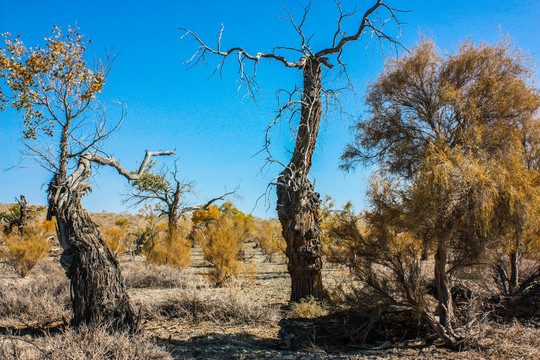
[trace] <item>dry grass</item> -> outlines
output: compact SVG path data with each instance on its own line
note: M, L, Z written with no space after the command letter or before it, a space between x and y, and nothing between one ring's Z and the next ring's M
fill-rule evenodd
M315 318L324 316L329 314L329 306L325 302L319 301L313 297L308 299L303 299L299 302L293 303L291 304L291 308L288 314L288 318Z
M112 334L106 331L104 327L94 328L83 327L78 330L69 329L54 335L47 334L39 337L19 337L0 335L0 359L11 360L39 360L43 359L68 360L94 360L112 359L116 360L147 359L172 359L168 351L154 342L139 335L132 335L124 333L116 333Z
M540 359L540 327L528 324L524 324L518 321L514 321L509 323L500 323L493 321L484 321L470 329L466 345L472 349L476 349L494 358L507 358Z
M0 319L33 326L39 326L56 322L70 317L69 287L68 280L65 275L59 264L54 263L49 260L42 260L36 266L35 270L26 279L0 280Z
M165 265L155 265L140 261L130 261L122 264L122 274L128 287L135 288L182 288L187 286L186 281L186 276L178 269Z
M157 301L141 304L146 310L149 317L157 317L181 319L185 321L193 323L204 322L211 322L217 324L251 325L271 322L276 320L278 316L277 310L271 307L262 305L258 303L231 293L227 294L217 294L210 288L204 288L200 289L192 288L193 289L179 290L171 293Z

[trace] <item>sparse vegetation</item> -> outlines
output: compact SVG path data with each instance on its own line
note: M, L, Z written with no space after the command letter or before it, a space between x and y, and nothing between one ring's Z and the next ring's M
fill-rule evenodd
M0 261L12 268L20 277L24 277L29 273L39 260L47 256L50 248L50 244L49 239L43 236L43 234L37 226L27 226L18 233L11 233L5 236L0 242Z
M265 52L252 52L246 47L228 47L223 26L213 47L204 41L209 34L180 28L198 47L186 63L191 68L216 58L214 73L227 77L228 62L236 55L240 84L253 99L259 95L257 68L264 59L298 72L294 88L276 90L277 110L267 126L262 151L269 166L280 166L280 173L269 182L264 200L273 200L269 189L276 188L276 212L264 219L242 211L228 198L239 198L238 188L196 206L195 183L180 177L180 165L204 177L203 185L219 179L219 186L230 186L220 170L236 174L233 162L214 156L212 173L192 168L204 164L197 154L182 153L158 169L155 157L174 155L176 150L147 152L136 170L130 172L119 163L128 150L117 152L122 140L108 148L104 144L128 117L122 102L117 111L98 101L116 57L110 51L89 61L90 41L75 28L56 27L32 48L26 46L21 35L2 34L0 49L0 112L7 110L8 119L18 116L24 155L48 173L46 206L31 205L20 191L39 202L31 189L16 189L15 204L0 204L0 359L269 359L492 359L540 359L540 91L536 88L534 60L506 39L491 44L465 39L454 52L440 51L432 40L422 37L418 45L387 61L381 73L367 86L362 114L353 120L352 141L345 147L339 167L347 172L363 165L371 171L363 209L328 195L321 199L317 189L344 196L325 180L316 188L312 171L324 118L334 125L333 111L348 113L350 102L342 97L342 90L355 87L357 66L368 69L358 56L348 57L348 47L370 36L374 44L399 50L403 12L380 0L374 0L370 8L346 12L341 1L334 1L337 19L332 30L311 13L309 0L299 18L286 8L284 20L293 27L295 36ZM88 213L82 205L99 167L108 167L129 181L123 204L142 205L141 214ZM159 147L172 148L181 131L156 140L152 136L170 130L160 116L150 116L145 130ZM197 144L202 151L216 154L238 138L221 133L211 138L177 147L183 151ZM188 135L213 134L216 127L193 116L200 104L188 104L194 108L186 119ZM195 99L187 82L178 94L183 102ZM221 105L213 109L217 116L229 117L232 107ZM341 136L324 138L332 150ZM276 138L279 127L288 127L290 134ZM285 79L272 72L271 83L279 84ZM251 124L249 115L232 126ZM151 53L165 60L169 51ZM228 104L224 92L216 104ZM284 145L286 151L277 155L276 145ZM131 139L142 138L137 128ZM315 18L315 34L308 29ZM161 37L151 34L157 46ZM178 74L167 67L170 78Z

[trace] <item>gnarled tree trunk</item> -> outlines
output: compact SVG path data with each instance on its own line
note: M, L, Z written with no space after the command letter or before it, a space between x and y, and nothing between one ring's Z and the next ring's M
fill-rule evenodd
M288 258L288 270L291 277L291 301L298 301L309 296L318 297L324 296L321 272L322 268L320 234L320 223L319 212L320 204L319 195L314 191L313 186L307 178L310 168L321 118L321 93L322 83L320 62L315 56L306 58L306 63L303 69L303 79L304 83L300 124L298 130L293 156L287 168L278 176L277 185L277 211L287 245L286 254Z
M25 195L20 195L20 199L16 199L19 205L20 217L11 221L8 226L7 229L8 229L10 233L15 225L19 229L19 233L21 233L23 229L28 223L29 218L28 211L28 204L24 196Z
M48 189L48 201L49 205L48 218L55 217L57 221L58 238L64 251L61 257L61 263L71 281L71 297L73 308L73 315L72 324L77 326L83 323L90 324L105 324L115 329L137 330L137 319L130 304L123 280L116 259L102 241L98 228L90 218L88 214L81 204L81 198L88 190L88 186L82 182L90 175L90 162L83 157L74 173L62 181L58 175L53 178Z
M453 304L451 290L451 286L446 272L447 260L447 246L443 240L440 239L435 256L435 279L437 288L438 300L438 305L437 312L439 319L436 330L443 339L453 345L456 341L456 337L453 330L452 325L454 318Z

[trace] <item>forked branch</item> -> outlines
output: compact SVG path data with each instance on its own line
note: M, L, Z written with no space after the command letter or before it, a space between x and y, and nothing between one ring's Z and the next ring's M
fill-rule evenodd
M167 156L175 154L175 150L169 151L151 152L146 149L146 155L139 168L138 172L130 172L125 169L119 162L119 161L111 157L104 157L96 153L92 154L83 155L82 157L92 162L102 165L110 166L116 169L118 173L126 178L131 181L139 179L142 175L151 157L158 156Z

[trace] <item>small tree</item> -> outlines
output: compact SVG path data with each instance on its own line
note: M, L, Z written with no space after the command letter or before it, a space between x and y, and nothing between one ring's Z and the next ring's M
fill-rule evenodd
M291 277L291 301L298 301L303 298L327 296L323 286L321 273L322 267L320 238L319 197L308 177L311 167L321 120L324 110L323 105L336 96L335 92L323 86L323 68L332 69L334 66L329 58L333 56L341 71L335 77L345 74L348 81L347 68L340 58L345 47L367 33L381 41L385 40L395 45L399 43L385 33L384 25L391 19L400 25L395 16L396 11L382 1L378 0L359 18L353 34L347 36L343 27L345 21L355 15L357 11L349 13L343 12L340 1L336 1L338 13L337 28L329 45L318 50L313 49L310 43L311 37L304 32L304 27L311 4L306 5L303 15L299 22L295 22L291 14L287 12L289 21L298 35L299 45L295 48L277 46L270 52L259 52L254 54L241 47L234 47L224 50L221 43L223 28L219 34L217 45L214 49L203 42L195 32L183 29L197 41L199 49L189 62L194 61L194 65L200 62L205 62L207 54L217 55L222 58L214 73L220 72L227 58L234 56L238 58L240 79L245 85L250 95L254 96L254 91L258 87L255 81L256 68L261 59L269 59L282 65L302 72L303 86L297 87L292 91L281 91L287 95L286 103L279 106L278 116L268 127L265 146L271 162L269 131L271 127L286 114L290 114L289 123L298 116L298 125L290 128L296 129L294 150L290 161L276 178L277 204L278 217L282 226L283 235L287 244L288 270ZM379 11L385 11L389 13L387 21L374 16ZM246 62L252 62L254 66L253 75L247 72ZM287 52L294 54L295 60L291 61Z
M438 322L433 324L438 333L450 343L455 344L456 338L453 329L454 318L448 264L453 253L455 265L466 265L482 254L486 246L494 240L501 242L501 238L494 238L492 233L497 208L506 202L518 204L518 199L533 199L519 190L517 185L527 168L524 161L523 132L538 120L534 117L540 103L540 96L528 81L531 73L523 57L507 43L476 46L469 42L462 44L457 55L450 55L445 58L438 55L432 42L423 41L410 55L389 61L380 77L370 86L366 100L370 115L366 121L357 121L355 142L348 146L343 156L343 168L350 169L358 163L366 164L376 161L392 176L402 180L405 185L406 205L415 232L435 250L435 276L439 301ZM512 164L521 170L516 172Z
M27 150L40 165L51 172L52 178L47 189L48 201L47 219L55 218L59 241L64 250L60 260L71 280L71 291L74 316L72 322L75 326L84 323L102 324L106 323L116 328L134 329L137 324L115 257L104 244L97 227L81 205L81 198L91 189L87 181L96 165L111 166L130 181L138 180L152 156L171 155L173 151L159 152L147 152L138 172L130 172L124 169L117 160L104 153L101 147L102 143L119 125L125 114L115 126L108 127L105 111L94 99L102 89L115 58L108 56L104 61L98 60L92 68L85 60L86 42L76 29L70 29L65 33L55 26L52 36L45 39L46 47L27 48L19 38L12 39L8 33L5 37L5 47L0 48L0 78L6 81L3 85L9 92L3 92L3 99L23 114L23 136Z

